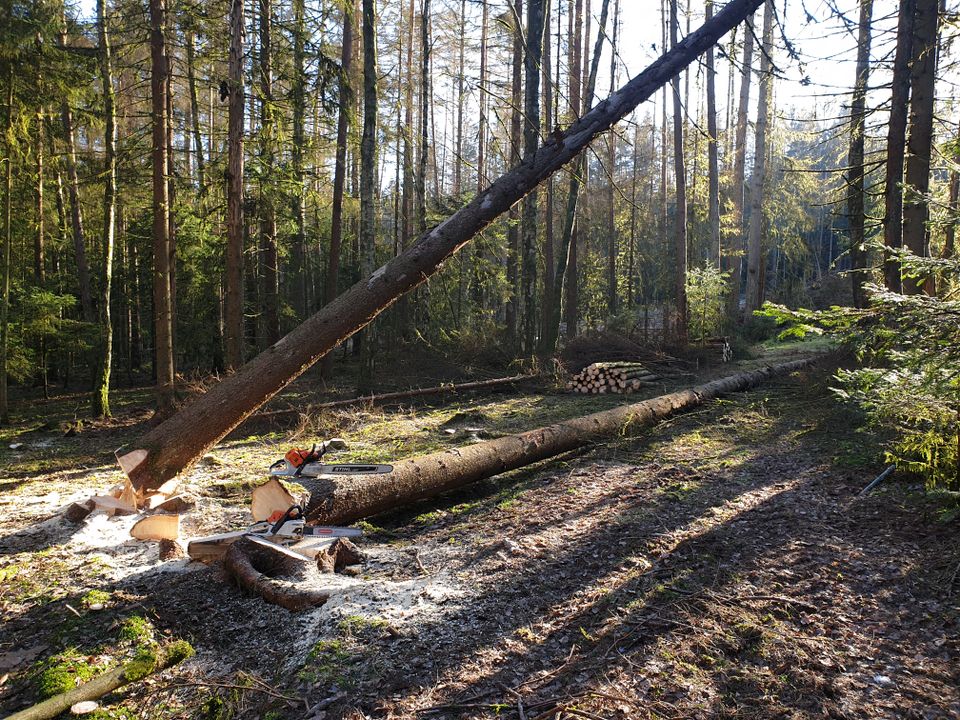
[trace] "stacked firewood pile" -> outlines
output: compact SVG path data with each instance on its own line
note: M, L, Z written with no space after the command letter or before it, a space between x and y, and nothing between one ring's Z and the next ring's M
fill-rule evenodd
M572 376L566 384L566 389L574 392L600 394L613 393L629 394L640 389L644 386L653 384L660 378L641 363L620 361L598 362L589 365L580 372Z

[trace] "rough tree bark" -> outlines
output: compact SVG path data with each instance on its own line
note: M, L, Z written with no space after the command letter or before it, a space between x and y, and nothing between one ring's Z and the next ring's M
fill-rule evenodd
M272 0L259 0L259 64L261 100L260 107L261 113L259 134L261 146L261 174L259 203L260 219L260 244L262 275L262 287L261 294L264 340L267 347L280 339L279 296L279 285L276 210L274 202L275 183L274 172L274 144L276 135L273 102L272 35Z
M225 306L224 311L226 364L228 369L237 369L243 364L244 346L243 277L243 191L244 155L243 151L244 99L245 93L243 71L244 39L245 33L243 0L231 0L229 67L229 76L227 88L229 95L228 118L228 165L226 173L227 191L227 246L225 268Z
M417 287L438 270L442 263L529 191L576 156L596 137L622 119L757 7L762 0L731 0L710 22L693 33L563 132L552 135L531 158L505 173L469 203L419 238L418 242L345 292L231 377L225 379L118 454L121 465L138 488L155 487L184 469L270 398L346 338L369 323L401 295Z
M307 518L320 523L347 523L391 509L583 447L608 437L649 426L680 411L689 409L717 396L750 388L773 376L796 371L810 364L811 360L799 360L735 375L633 404L626 405L522 433L398 462L389 475L354 477L344 481L325 479L300 481L312 493L307 508Z
M510 154L510 165L516 165L523 155L521 148L522 129L521 122L523 110L521 109L522 95L523 28L521 17L523 0L510 0L513 34L511 87ZM518 322L520 299L521 295L518 268L518 258L520 250L520 208L515 204L509 209L508 216L506 274L507 280L510 290L510 296L505 305L505 319L507 344L513 349L518 348Z
M524 100L523 160L531 159L539 146L541 130L540 109L540 83L544 28L544 0L528 0L526 36ZM523 300L523 347L525 352L532 355L535 351L536 321L535 295L536 287L538 219L539 193L535 189L524 198L522 210L522 247L521 292Z
M728 308L728 316L731 321L736 321L739 317L739 308L743 259L745 244L743 228L743 214L745 202L745 166L750 86L752 81L752 61L754 53L754 24L752 15L746 18L741 69L741 81L739 93L734 151L734 168L732 184L732 239L726 258L731 275Z
M864 156L864 136L866 113L865 109L869 68L869 60L871 40L871 23L873 0L860 0L860 7L856 74L850 112L851 130L848 156L847 201L851 265L851 275L854 305L859 308L866 307L866 295L864 287L867 264L867 253L863 245L865 237Z
M763 189L766 171L766 138L772 91L771 61L773 28L773 10L772 0L767 0L765 4L760 67L760 82L758 108L755 135L754 165L751 181L751 212L747 253L746 311L748 317L762 305L761 266L763 262L762 232L763 228Z
M901 0L900 4L893 71L890 112L887 133L884 203L884 244L891 249L901 249L903 242L903 188L904 158L906 147L906 132L910 91L910 63L913 45L913 31L915 11L915 0ZM902 286L899 262L887 256L884 265L885 286L890 290L900 293Z
M331 217L331 231L329 253L324 293L324 301L327 305L334 300L338 294L341 246L343 233L343 206L349 124L351 88L349 84L352 67L355 0L348 0L342 7L342 24L341 68L338 92L339 107L335 155ZM322 375L329 379L332 373L333 355L329 354L322 360Z
M915 256L929 256L929 209L927 195L929 189L935 93L935 75L937 55L938 20L938 0L916 0L916 12L914 30L913 61L911 68L910 128L907 146L905 184L908 189L903 204L903 245ZM902 291L906 294L919 294L924 289L925 279L904 278Z
M705 61L706 83L706 103L708 143L708 218L710 242L709 253L716 266L720 268L721 258L719 180L718 151L718 132L715 85L715 66L714 49L710 48L707 52ZM709 22L713 16L713 0L707 0L706 7L705 21Z
M361 255L360 266L362 275L369 276L376 268L376 177L377 155L376 141L377 127L377 71L376 14L374 0L362 0L363 82L363 122L360 152L360 227L359 238ZM364 332L363 354L357 391L361 394L373 393L374 388L374 366L376 355L376 323L371 323Z
M674 239L674 301L676 305L676 323L674 328L676 341L681 345L686 344L688 332L688 312L686 294L687 252L687 208L686 175L684 152L683 111L680 96L680 78L679 74L672 79L673 111L673 133L675 184ZM670 37L671 49L678 46L678 25L677 0L670 0Z
M307 287L307 271L304 149L306 135L305 129L306 109L306 35L305 0L293 0L293 26L292 35L293 77L291 81L292 133L293 146L291 152L294 187L291 200L295 224L295 229L292 244L292 282L294 293L294 306L298 319L305 318L308 310Z
M169 65L166 50L165 34L167 9L165 0L150 0L151 46L152 142L153 221L153 256L154 337L158 410L163 415L172 412L174 404L174 368L172 326L172 300L170 290L170 218L168 174L169 163L167 137L167 98Z

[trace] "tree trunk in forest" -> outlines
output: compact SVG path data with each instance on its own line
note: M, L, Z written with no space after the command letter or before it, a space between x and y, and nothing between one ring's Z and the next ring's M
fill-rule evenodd
M152 141L153 223L152 233L153 241L154 352L157 387L157 401L159 412L164 415L172 411L174 404L174 370L172 328L172 300L170 292L170 214L167 176L169 164L167 138L167 94L168 86L167 75L169 71L165 44L166 0L150 0L151 46Z
M610 132L607 136L607 252L607 311L610 316L615 315L618 309L618 283L617 270L618 238L616 224L616 211L615 196L616 184L617 136L616 132ZM612 37L611 42L610 77L609 94L615 91L618 82L617 67L618 36L620 19L620 0L616 0L614 8Z
M377 155L376 141L377 127L377 70L376 15L374 0L362 0L363 84L363 122L360 152L360 228L361 276L370 276L376 268L376 177ZM374 367L376 355L376 322L371 322L364 331L363 355L358 384L358 394L371 394L374 390Z
M541 343L553 320L554 313L549 300L554 296L554 179L551 175L546 184L546 192L543 253L544 277L540 316L540 333ZM544 21L543 72L544 124L549 133L553 130L555 118L553 112L553 90L550 21L552 9L550 0L546 0L544 6ZM560 14L558 7L557 11L558 23Z
M487 58L488 54L487 43L487 31L489 8L487 0L480 0L482 6L480 35L480 62L478 86L478 94L479 114L477 144L477 172L476 193L482 192L487 183L485 171L486 165L487 130ZM481 317L484 309L484 280L485 250L482 236L479 236L474 246L472 264L473 273L471 294L475 312Z
M544 335L541 345L541 355L548 355L556 349L561 301L565 277L567 293L564 310L567 326L567 338L577 335L578 313L578 294L576 226L578 200L582 181L586 174L586 155L581 155L571 172L568 190L563 232L557 254L557 269L555 274L553 305L558 319L550 324L550 336ZM573 116L581 114L583 108L592 107L596 81L610 0L603 0L599 27L588 78L581 103L579 78L571 78L570 102ZM577 13L574 47L579 49L580 27L579 9L581 0L577 0ZM574 50L570 65L575 75L580 63L580 50Z
M192 122L192 135L197 172L197 180L201 194L205 193L207 189L206 169L201 128L199 101L196 84L195 51L195 37L192 27L184 28L184 39L186 50L187 74L188 88Z
M864 147L865 123L866 115L865 106L869 73L869 58L871 42L871 25L873 0L860 0L858 43L855 83L852 98L850 114L851 121L850 142L848 154L847 201L853 299L855 307L862 308L868 304L864 287L867 269L867 254L865 246Z
M355 0L347 0L342 9L342 29L341 70L339 78L338 100L339 104L332 199L330 244L326 278L324 289L324 304L328 304L336 298L338 293L343 224L343 205L346 168L346 156L348 140L351 90L349 84L352 67ZM322 376L328 380L332 375L333 354L325 355L322 364Z
M419 163L416 180L418 228L418 233L422 235L426 230L427 226L426 209L426 178L429 153L429 116L430 112L429 93L431 47L430 46L430 0L422 0L420 35L421 45L420 109L420 136Z
M463 132L465 92L465 83L464 70L465 66L466 8L466 0L461 0L458 20L459 28L458 53L456 125L454 169L454 180L453 195L459 198L463 191L462 185L463 165Z
M535 154L540 142L541 131L540 110L540 84L544 29L546 24L544 14L544 0L528 0L527 14L525 62L523 156L525 161L529 161ZM522 217L522 292L524 312L523 323L524 351L531 356L535 351L536 327L536 290L538 211L539 195L535 187L523 200Z
M734 149L734 168L732 184L732 240L726 257L731 275L728 308L728 318L730 322L736 322L740 316L741 281L745 247L744 225L746 142L748 123L750 86L752 82L752 63L754 52L754 19L752 14L745 20L743 53L741 65L741 81L739 93Z
M107 24L106 0L97 0L97 27L99 39L99 60L103 100L103 110L105 123L104 136L105 155L102 240L104 257L100 304L99 352L97 378L92 399L93 413L99 417L109 417L111 413L109 399L111 369L113 353L113 335L111 317L111 294L113 267L117 183L115 95L113 85L112 52Z
M515 166L522 156L521 146L522 128L522 91L523 37L522 16L523 0L511 0L509 4L512 21L513 36L512 54L510 144L509 164ZM521 296L518 268L518 258L520 250L520 209L515 205L510 208L508 213L506 275L510 294L505 306L506 340L511 352L518 348L518 319Z
M512 168L457 212L420 237L416 244L355 285L232 376L226 378L119 453L119 463L138 488L155 487L180 472L321 357L392 304L401 295L417 287L438 270L443 262L544 179L577 156L592 140L627 115L758 6L762 0L731 0L708 25L704 25L576 122L565 132L552 135L529 161Z
M259 40L260 44L259 63L261 99L261 120L259 132L261 157L260 192L259 204L260 218L260 243L262 274L262 298L263 328L266 346L272 345L280 339L278 254L276 232L276 210L274 200L275 185L273 149L276 137L273 102L272 39L272 0L259 0Z
M721 268L720 204L719 191L718 135L715 82L716 71L715 66L714 49L710 48L707 52L705 61L706 83L707 142L708 164L708 209L707 216L709 228L709 257L716 267ZM713 16L713 0L706 0L705 22L709 22Z
M765 4L760 67L760 79L758 113L755 129L754 165L751 181L751 212L748 242L746 298L746 312L748 317L763 304L763 293L761 280L762 264L764 259L762 238L763 228L763 190L766 172L767 128L772 92L771 60L773 28L773 7L772 0L766 0Z
M81 314L84 321L91 324L95 322L95 316L91 289L81 206L79 196L79 182L76 163L75 138L72 109L65 98L61 104L61 120L65 144L65 156L73 243L77 267L77 278L80 292ZM57 38L61 48L67 47L66 18L64 13L61 17L61 28Z
M928 222L929 210L927 195L929 189L935 93L935 75L937 59L938 17L938 0L916 0L916 12L914 30L913 59L911 66L910 124L906 158L905 185L908 189L903 205L903 244L913 255L925 257L930 255ZM924 290L925 278L903 278L903 290L904 294L918 294Z
M910 66L914 41L913 32L915 17L915 0L901 0L900 4L893 71L890 112L887 131L884 203L884 246L895 250L903 247L903 192L904 158L906 150L906 132L910 93L911 71ZM884 272L885 286L891 291L900 292L902 288L900 264L897 260L892 259L888 250L885 254Z
M308 310L307 287L307 270L304 155L307 82L305 63L306 26L305 13L305 0L293 0L293 77L291 81L292 125L292 167L295 185L292 200L295 228L292 246L292 281L295 309L298 321L306 317Z
M34 278L38 286L43 288L45 284L45 245L44 234L45 230L44 215L44 114L42 106L37 109L35 117L36 121L36 134L34 142L36 170L35 189L35 206L36 220L34 236Z
M228 165L226 173L227 217L227 243L225 269L225 335L226 365L228 369L237 369L243 364L244 354L243 266L244 224L243 196L244 190L243 174L244 170L243 136L244 128L245 93L243 72L244 40L244 0L231 0L230 25L229 76L227 89L229 93L228 120Z
M674 240L674 298L676 314L674 332L676 340L681 346L686 344L688 333L688 312L686 294L687 252L687 215L686 174L684 154L683 111L680 96L680 79L679 74L672 79L673 109L673 134L675 185ZM671 49L676 48L678 44L678 23L677 0L670 0L670 37Z
M2 284L0 300L0 425L10 425L8 393L9 308L10 304L12 241L12 159L14 154L12 144L13 103L14 91L14 67L11 62L8 66L5 129L4 135L5 143L5 185L4 244L2 262Z
M393 472L383 475L356 476L345 480L321 479L300 481L311 493L307 509L307 519L319 523L348 523L414 502L580 448L650 426L680 411L688 410L719 396L752 388L768 378L800 370L810 364L811 360L799 360L731 376L633 404L625 405L521 433L393 463Z

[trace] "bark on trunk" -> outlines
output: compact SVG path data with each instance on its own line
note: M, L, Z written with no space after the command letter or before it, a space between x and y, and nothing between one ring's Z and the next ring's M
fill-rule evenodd
M307 289L307 252L306 248L305 181L303 146L305 142L306 90L305 48L306 40L305 0L294 0L293 5L294 24L293 31L293 78L291 82L292 124L292 167L295 185L292 197L295 230L292 244L294 304L298 320L305 318L308 310Z
M593 109L564 132L551 136L532 158L507 172L461 209L421 237L416 244L355 285L255 359L122 451L118 460L138 488L155 487L180 472L331 349L371 321L401 295L418 286L438 270L442 263L529 191L581 152L589 142L628 114L757 7L762 0L731 0L711 23L702 27Z
M914 41L913 32L915 13L915 0L902 0L900 4L893 71L890 114L888 121L884 200L885 205L884 224L884 243L888 248L899 249L903 244L903 190L904 158L906 146L906 134L910 89L910 63ZM885 285L889 290L900 292L902 288L900 264L886 253L884 268Z
M243 364L244 346L243 277L243 213L243 183L244 161L243 152L244 96L243 60L244 48L244 0L231 0L231 25L228 90L229 94L228 121L228 165L226 174L227 188L227 247L225 269L225 336L226 364L228 369L237 369Z
M522 156L521 148L522 88L523 32L521 19L522 7L522 0L511 0L510 7L512 20L513 36L511 93L510 148L509 161L512 167L519 163ZM516 351L518 344L518 320L520 299L521 295L518 270L518 258L520 250L520 211L518 205L512 205L508 212L506 273L510 294L505 306L506 340L511 351Z
M525 162L533 157L539 145L541 132L540 107L540 84L544 29L544 0L528 0L527 13L524 96L524 146L523 155ZM536 287L538 218L539 193L535 189L524 198L522 212L522 245L521 290L523 301L523 348L526 354L531 355L535 352L535 342L537 321L535 303Z
M272 43L272 0L259 0L260 11L259 24L259 36L260 48L259 61L261 100L261 121L259 133L261 145L260 219L260 240L262 271L262 290L263 336L266 347L280 339L278 251L276 232L276 213L274 201L274 153L275 131L273 99Z
M376 143L377 125L377 73L376 16L374 0L362 0L363 79L363 123L360 153L360 249L361 253L360 266L362 276L369 276L376 269L376 177L377 155ZM375 323L371 323L364 331L363 354L357 391L362 394L374 392L374 368L377 340Z
M772 0L767 0L765 5L760 68L760 82L758 116L756 121L754 163L751 187L751 212L748 242L746 302L746 311L748 317L763 304L763 294L761 276L764 258L762 238L763 224L763 189L766 171L766 137L772 90L771 62L773 25L773 10Z
M351 89L349 83L352 67L355 0L349 0L343 5L341 61L338 95L339 103L331 214L331 234L326 279L324 286L324 304L330 304L338 294L341 248L343 233L343 205L346 170L346 156L348 139ZM328 380L332 373L333 355L329 353L324 359L322 365L322 375Z
M732 187L733 216L731 220L732 228L732 240L728 249L727 261L731 274L728 308L728 317L732 322L739 319L742 269L745 241L743 229L743 214L745 202L745 166L750 86L752 81L752 62L754 51L754 25L752 14L745 21L741 83L739 92L737 122L735 131L734 168Z
M152 136L153 209L153 255L154 337L158 408L161 414L170 413L174 404L174 373L172 323L172 300L170 290L170 217L168 185L167 118L168 61L165 44L166 12L166 0L150 0L151 50Z
M674 298L676 314L675 337L679 345L685 345L687 340L688 313L686 294L687 250L687 218L686 173L684 155L683 109L680 97L680 79L679 74L672 79L673 99L673 130L675 187L676 191L674 219ZM671 49L678 46L678 25L677 0L670 0L670 31Z
M917 0L914 33L913 60L911 72L910 128L907 146L905 181L909 194L904 200L903 219L903 245L913 254L919 256L929 256L929 209L927 195L929 188L933 131L934 95L938 29L938 0ZM911 278L903 280L903 293L908 294L918 294L923 291L926 280Z
M710 48L706 55L706 103L708 143L708 218L710 243L708 255L715 266L720 268L721 258L719 184L718 149L718 131L715 84L715 66L714 49ZM713 0L707 0L705 20L709 22L713 16Z
M112 53L106 15L106 0L97 0L97 20L99 39L99 57L105 125L104 134L105 157L102 236L104 257L100 304L99 368L92 401L94 415L108 418L111 414L109 399L110 382L113 348L113 337L111 317L111 294L115 231L117 171L116 154L116 119L112 64Z
M773 376L796 371L810 364L812 360L799 360L731 376L691 388L514 435L395 463L391 474L343 480L324 479L300 482L311 492L307 510L308 519L318 523L348 523L561 454L625 432L647 427L682 410L687 410L717 396L750 388Z
M869 72L869 57L871 41L871 21L873 0L861 0L860 5L858 46L855 82L851 105L850 145L848 154L847 211L850 237L851 275L854 305L859 308L866 307L866 297L864 286L866 280L867 256L865 246L864 147L865 105Z

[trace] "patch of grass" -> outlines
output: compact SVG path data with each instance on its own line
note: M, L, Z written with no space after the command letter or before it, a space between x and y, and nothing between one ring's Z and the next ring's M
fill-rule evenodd
M345 689L353 684L346 669L356 658L350 651L346 642L339 640L322 640L316 643L308 654L304 665L298 674L299 680L316 684L335 685Z

